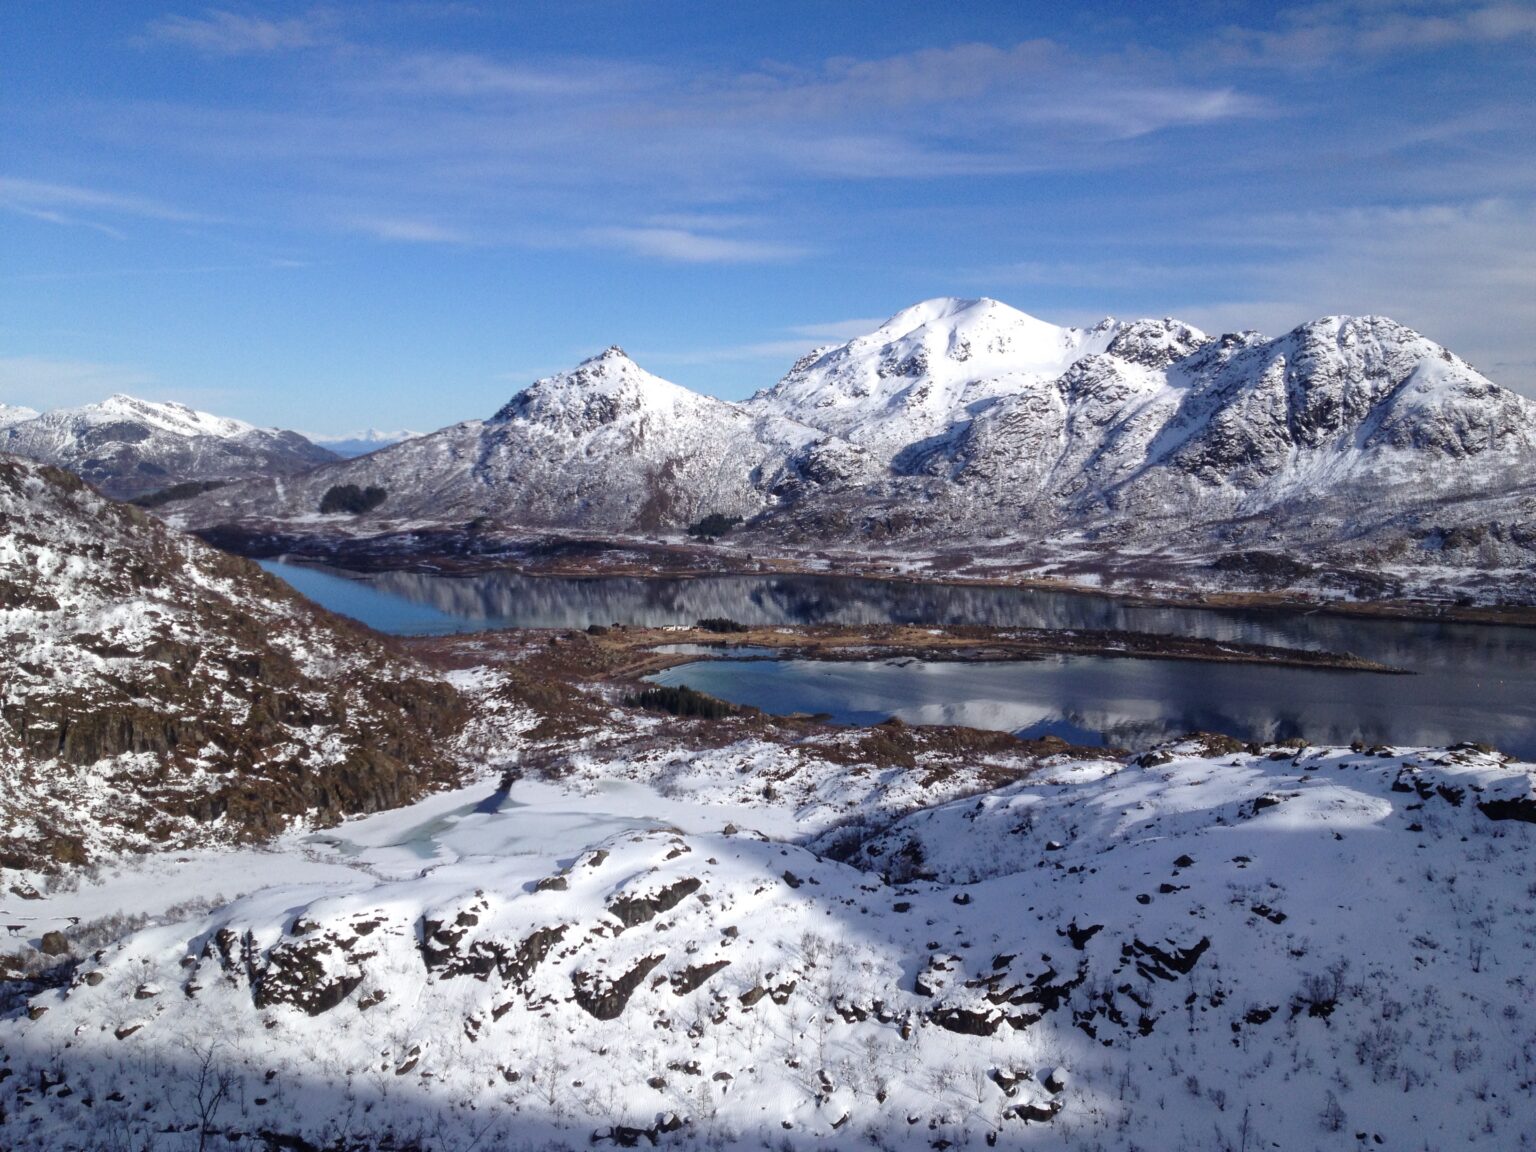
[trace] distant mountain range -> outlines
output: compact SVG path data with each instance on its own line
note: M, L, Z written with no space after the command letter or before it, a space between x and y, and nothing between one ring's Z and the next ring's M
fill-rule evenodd
M507 525L622 532L678 530L712 513L747 520L747 531L794 543L904 542L926 548L1084 540L1117 547L1327 545L1380 565L1430 555L1437 562L1486 567L1525 562L1536 547L1536 409L1433 341L1384 317L1327 317L1271 340L1251 331L1214 338L1177 319L1102 322L1086 329L1056 327L990 299L942 299L909 307L868 335L805 355L778 384L739 404L700 395L645 372L617 348L533 384L488 420L471 421L291 478L246 480L178 505L180 519L197 528L230 521L313 521L332 488L375 489L361 525L408 518L446 523L487 516Z
M340 458L292 431L259 428L241 421L219 417L178 404L150 402L116 394L101 403L37 413L29 409L0 407L0 451L59 466L77 474L107 495L129 500L185 484L225 481L249 476L289 474Z
M383 431L372 427L363 430L337 435L308 434L307 439L342 458L355 458L404 441L418 437L421 433L407 430Z
M904 310L869 334L803 356L777 384L738 404L699 394L648 373L616 347L521 391L495 414L421 435L370 430L319 445L302 436L127 397L42 414L0 407L0 450L68 467L108 494L160 504L185 527L277 523L304 534L382 530L393 522L628 533L673 533L717 514L752 539L794 546L875 545L926 552L974 548L1017 552L1064 546L1115 551L1319 551L1369 570L1428 563L1462 569L1527 568L1536 552L1536 408L1431 340L1385 317L1325 317L1273 339L1249 332L1212 337L1179 320L1104 321L1089 328L1060 328L992 300L940 298Z

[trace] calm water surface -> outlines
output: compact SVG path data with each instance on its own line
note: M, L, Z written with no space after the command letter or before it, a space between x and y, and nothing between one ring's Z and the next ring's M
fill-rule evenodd
M1065 657L1026 663L972 664L902 660L857 664L804 661L696 663L668 670L656 678L776 712L825 712L842 721L865 722L896 715L915 723L955 723L1135 747L1197 728L1253 739L1298 736L1314 741L1431 744L1483 739L1521 757L1536 758L1536 629L1338 618L1323 615L1131 606L1103 596L1018 589L958 587L825 577L716 577L682 580L533 578L504 573L458 578L395 572L362 577L271 562L262 565L328 608L395 634L437 634L505 627L584 627L591 623L644 625L691 624L702 617L725 616L750 624L860 623L973 624L1076 629L1116 629L1347 652L1416 672L1410 677L1191 662Z

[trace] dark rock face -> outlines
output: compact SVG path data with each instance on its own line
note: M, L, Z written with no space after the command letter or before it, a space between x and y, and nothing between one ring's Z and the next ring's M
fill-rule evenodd
M485 982L494 974L505 984L521 988L568 930L568 925L555 925L539 929L519 941L506 941L489 938L467 939L470 926L461 923L448 927L435 920L426 920L421 927L422 953L424 965L444 979L468 975Z
M1504 820L1511 819L1528 823L1536 823L1536 798L1527 797L1508 799L1497 799L1478 803L1478 808L1489 818L1495 820Z
M635 926L650 920L662 912L669 911L702 887L702 883L697 877L687 877L648 895L622 896L609 903L608 909L626 928Z
M722 960L701 965L689 966L671 976L669 982L674 993L680 996L696 990L717 973L730 966L730 961Z
M1169 949L1145 943L1138 938L1131 946L1134 955L1140 958L1136 962L1137 971L1147 978L1154 978L1166 981L1174 980L1177 975L1187 975L1209 948L1211 943L1209 937L1202 937L1197 943L1186 948L1176 947Z
M330 939L321 939L279 944L268 952L265 966L259 972L253 987L253 1003L259 1009L278 1004L286 1004L300 1009L310 1016L318 1016L338 1006L364 981L362 971L347 970L334 974L328 962L341 950L339 944Z
M635 991L654 968L665 960L665 953L642 958L631 970L612 980L606 980L585 972L578 972L571 978L577 1004L598 1020L613 1020L620 1016Z

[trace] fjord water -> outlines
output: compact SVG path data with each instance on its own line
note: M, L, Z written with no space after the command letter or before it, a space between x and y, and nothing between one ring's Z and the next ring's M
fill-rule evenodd
M1101 595L808 576L737 576L668 580L528 577L504 572L463 578L400 572L361 576L271 562L266 567L324 606L395 634L437 634L507 627L585 627L592 623L658 626L723 616L751 624L970 624L1071 629L1112 629L1354 653L1416 674L1402 676L1185 661L1071 657L1011 663L748 661L699 662L666 670L655 678L775 712L825 713L840 721L867 722L895 715L914 723L959 723L1133 748L1199 728L1244 738L1411 744L1483 740L1524 758L1536 758L1536 629L1421 621L1365 620L1319 614L1138 606Z

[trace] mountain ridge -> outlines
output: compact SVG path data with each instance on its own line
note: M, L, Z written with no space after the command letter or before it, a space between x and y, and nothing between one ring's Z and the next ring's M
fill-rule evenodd
M291 473L339 458L293 431L260 428L243 421L217 416L174 402L151 402L120 393L93 404L55 409L12 420L0 412L0 451L69 469L110 496L126 499L145 496L180 484L231 480L254 475Z
M447 526L481 520L517 528L622 533L675 533L713 514L744 519L747 540L810 546L901 543L915 553L1018 541L1019 554L1075 539L1132 549L1205 551L1240 547L1336 555L1367 568L1422 559L1463 568L1486 567L1487 555L1444 542L1496 538L1500 563L1525 563L1536 540L1536 509L1522 479L1536 469L1536 407L1412 329L1379 315L1322 317L1272 339L1253 331L1212 336L1176 318L1102 321L1088 328L1063 328L985 298L938 298L906 308L868 334L801 357L778 383L736 404L652 376L616 346L518 392L492 415L296 476L243 481L177 504L168 512L190 528L282 520L307 532L355 531L399 521ZM319 517L326 492L346 485L384 493L363 516Z

